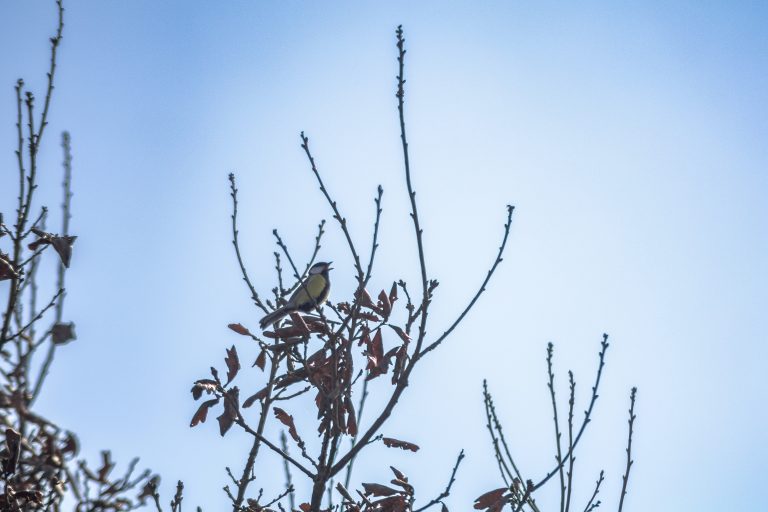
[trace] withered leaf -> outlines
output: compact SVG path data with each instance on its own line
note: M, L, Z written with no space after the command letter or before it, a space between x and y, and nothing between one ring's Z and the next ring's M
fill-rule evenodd
M157 488L160 482L160 477L157 475L153 475L150 479L144 486L138 498L143 504L145 499L154 496L157 491Z
M481 509L496 508L502 500L504 495L508 489L504 487L502 488L496 489L483 494L475 500L474 509ZM501 510L499 507L497 510Z
M102 465L98 471L98 481L102 483L106 483L108 475L114 467L115 463L111 459L111 453L108 449L101 452L102 458Z
M391 312L391 304L388 295L383 289L378 296L379 302L383 315L385 319L389 317Z
M400 346L395 356L395 363L393 371L392 384L396 384L399 379L402 372L405 366L407 355L407 345L403 344L405 345Z
M444 503L441 503L441 512L450 512Z
M366 495L381 496L391 496L398 493L398 491L392 488L382 484L374 483L363 483L362 485L364 488Z
M404 332L402 328L399 327L394 325L388 324L398 335L406 344L410 342L411 338Z
M303 512L309 512L311 511L311 507L309 503L303 503L299 505L299 509Z
M195 382L191 390L194 400L198 400L202 396L203 392L213 394L218 388L216 381L209 379L200 379Z
M217 420L219 423L221 437L223 437L235 422L239 414L238 410L239 406L239 389L235 386L226 392L224 403L224 410Z
M403 473L393 466L390 466L390 468L393 472L394 473L396 478L399 480L406 482L408 481L408 479Z
M374 310L378 309L377 308L368 292L364 289L359 290L356 297L362 306Z
M358 316L365 320L373 322L379 322L382 320L377 315L369 312L363 311L358 312Z
M1 251L0 252L0 281L10 279L18 276L18 274L11 263L9 255Z
M393 306L398 297L397 296L397 283L393 281L393 284L389 294L389 297L390 305Z
M383 349L382 332L379 328L376 332L373 339L369 343L366 351L366 355L368 359L368 364L366 368L369 372L365 380L371 380L379 376L388 372L389 360L384 354Z
M268 387L265 387L244 401L242 405L243 408L248 408L252 406L257 400L260 400L266 397L268 391Z
M228 324L228 328L237 333L241 335L247 336L251 336L251 334L249 330L245 327L239 323L230 323L232 324Z
M35 250L43 245L51 245L58 254L63 265L67 268L69 267L72 253L72 246L77 237L75 236L61 236L54 234L44 232L34 227L31 231L40 238L38 239L28 245L29 250Z
M219 402L218 398L203 402L198 409L191 420L190 427L194 427L200 423L206 422L208 409Z
M74 330L74 323L71 322L67 323L56 323L51 329L51 334L53 343L59 345L64 344L72 340L76 340L76 336Z
M266 359L266 350L262 349L256 359L253 366L258 366L262 371L265 369Z
M20 456L21 438L21 434L12 428L7 428L5 432L6 434L6 447L8 451L8 458L3 460L3 469L6 477L15 473Z
M273 331L264 331L263 334L266 337L272 339L296 337L306 336L308 333L308 328L306 331L300 327L294 326L278 328Z
M280 408L274 406L273 410L276 417L282 423L289 428L289 433L294 440L299 443L300 439L296 430L293 417Z
M70 454L74 456L78 453L79 449L77 437L71 432L67 432L61 450L62 454Z
M227 367L227 382L225 386L227 385L234 379L241 367L239 362L239 358L234 344L231 348L226 350L227 354L225 358L225 362Z
M311 332L307 324L304 320L300 314L293 312L289 314L292 321L294 327L301 329L305 333L303 334L307 335Z
M415 444L408 442L392 438L384 437L382 440L385 446L395 448L400 448L404 450L409 450L413 452L417 452L419 450L419 446Z

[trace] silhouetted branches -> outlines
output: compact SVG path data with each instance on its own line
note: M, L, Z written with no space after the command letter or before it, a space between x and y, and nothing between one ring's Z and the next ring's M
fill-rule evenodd
M291 466L307 477L312 483L312 496L298 507L305 511L319 511L325 494L333 489L332 483L340 472L345 471L344 485L335 486L344 499L334 507L332 494L327 498L330 507L348 510L411 510L415 493L403 475L394 469L400 490L385 489L378 484L365 484L358 501L346 490L350 483L354 461L367 445L381 440L388 446L416 452L420 447L411 442L383 436L381 430L409 384L409 378L421 358L439 345L465 317L481 295L502 258L510 230L513 208L509 207L500 250L477 293L445 333L425 348L425 338L429 309L438 282L428 278L422 228L414 190L405 128L404 85L405 48L402 27L396 33L398 53L397 102L403 153L404 171L417 248L422 292L421 299L414 303L403 280L393 280L390 288L371 296L366 288L374 274L382 207L383 188L377 187L370 256L365 268L340 206L326 186L305 134L301 132L301 147L307 157L311 170L344 238L358 280L347 301L338 300L344 293L333 288L334 301L327 303L339 320L328 320L319 301L309 311L292 313L262 335L274 341L268 344L242 324L229 324L232 330L257 342L261 351L255 365L264 370L267 356L271 362L271 369L262 388L239 405L239 389L228 386L238 373L229 371L227 383L223 384L213 369L213 379L199 379L191 389L195 399L209 393L214 397L202 403L192 421L193 426L205 421L209 409L220 404L225 407L219 419L222 436L234 423L253 436L254 440L236 496L230 493L234 512L242 509L259 444L263 443L283 459L288 487L293 485ZM272 231L281 252L274 254L278 286L272 287L276 304L262 303L241 257L236 223L238 200L234 175L229 175L233 203L232 230L237 261L254 303L264 312L281 307L290 292L297 290L312 298L307 279L307 271L318 254L324 223L320 223L314 251L303 273L277 230ZM315 393L313 405L317 412L318 441L311 443L291 414L294 401L304 396L309 391ZM359 426L369 392L368 382L391 371L391 386L383 408L371 417L363 429ZM273 409L274 416L288 432L279 448L264 437L262 429L272 402L279 399L282 407ZM460 463L465 455L461 452L445 490L419 510L441 503L449 496ZM394 321L399 289L407 296L405 322L400 324ZM257 402L261 404L257 427L252 427L243 412ZM288 454L288 436L292 439L306 464ZM296 284L286 287L282 265L286 260ZM412 339L411 327L418 322L418 334ZM320 348L309 348L315 338L321 342ZM225 361L230 368L231 353ZM349 438L348 449L342 441Z
M561 442L561 433L554 382L553 357L553 343L548 343L546 359L548 380L547 384L553 411L553 420L555 431L556 467L535 485L530 479L524 490L521 485L522 476L505 440L487 384L484 382L483 394L486 413L487 425L494 454L502 481L506 486L489 492L477 498L475 508L482 509L492 512L499 512L509 503L515 512L523 510L526 505L534 512L538 512L538 508L532 498L532 494L539 489L555 474L559 474L560 488L560 510L569 512L572 498L575 451L579 441L590 421L597 398L603 368L605 364L605 353L608 347L607 335L603 335L599 357L599 362L589 404L578 432L574 435L574 415L576 383L572 370L568 372L569 382L569 391L567 425L568 433L568 450L563 456ZM622 492L622 500L625 493L631 461L631 444L634 419L635 387L631 395L627 465ZM592 495L584 510L588 512L600 506L600 501L595 501L604 478L602 470Z
M84 460L77 461L79 443L74 435L32 408L35 400L41 393L57 348L75 339L74 323L64 321L65 275L71 261L75 236L70 235L72 164L71 141L68 132L61 134L64 159L63 200L61 206L61 234L46 231L49 212L45 205L36 210L39 169L38 157L48 120L57 66L57 53L63 34L64 10L61 0L56 0L58 20L55 35L50 38L50 58L44 102L38 117L34 94L25 88L24 80L19 79L15 86L16 112L16 156L18 176L16 214L12 229L3 223L4 216L0 212L0 243L10 242L9 253L0 248L0 281L8 284L0 331L0 375L3 382L0 392L0 418L5 426L5 450L0 455L3 481L0 508L3 512L42 510L60 510L63 503L70 503L74 509L93 512L136 509L148 498L147 485L158 480L147 471L136 474L137 459L133 459L123 474L113 476L115 466L109 451L102 452L101 465L93 470ZM39 270L49 246L56 253L56 293L40 308L38 302ZM45 353L36 376L33 369L43 348ZM47 322L50 310L55 310L55 317Z

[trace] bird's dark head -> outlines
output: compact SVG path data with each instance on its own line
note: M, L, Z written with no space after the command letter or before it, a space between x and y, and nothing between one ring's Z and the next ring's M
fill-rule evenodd
M318 262L313 265L309 270L309 275L313 275L325 273L332 269L331 264L333 262Z

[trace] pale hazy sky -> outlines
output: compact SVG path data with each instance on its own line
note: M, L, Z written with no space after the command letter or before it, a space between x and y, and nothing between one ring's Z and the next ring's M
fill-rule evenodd
M422 363L383 433L420 444L418 455L375 447L359 460L355 481L386 481L391 463L410 475L422 502L442 490L459 449L468 453L449 502L451 510L468 510L476 496L500 485L485 427L481 397L482 378L488 378L509 437L527 475L543 475L555 459L544 359L547 341L556 343L557 383L565 399L567 368L576 371L580 412L586 406L602 332L612 335L602 393L577 460L577 503L585 502L600 468L605 468L604 507L616 508L623 465L629 388L638 385L635 461L625 511L756 510L763 504L766 475L766 307L768 303L768 172L768 4L760 2L317 2L69 0L50 127L42 151L41 204L59 204L61 130L72 132L74 159L73 232L79 235L68 280L66 316L77 323L78 341L62 348L39 404L43 412L79 434L87 457L108 446L125 463L133 454L164 477L162 491L168 499L177 478L186 481L186 503L214 511L224 506L225 467L242 468L246 438L236 432L221 440L214 421L190 430L190 384L213 364L222 367L225 348L235 343L247 361L255 349L225 327L233 321L255 326L259 315L250 305L230 247L228 172L239 178L243 252L262 293L273 288L271 229L278 228L300 259L307 257L318 220L332 218L299 149L299 131L306 130L329 188L350 220L352 234L367 253L376 184L385 187L379 268L371 288L387 287L399 277L416 282L417 267L403 179L395 99L395 26L403 23L408 41L407 112L415 185L420 205L431 277L440 279L429 332L440 333L475 291L498 247L507 202L517 206L506 257L487 293L454 336ZM41 92L55 18L53 1L0 1L0 170L14 173L14 85L19 76ZM335 261L333 299L340 300L352 289L352 266L337 228L331 225L320 257ZM275 490L283 481L273 458L264 458L256 485ZM241 389L258 389L262 376L255 369L239 375ZM1 187L2 211L11 210L12 190ZM309 430L313 412L289 411ZM555 482L538 499L546 506L558 494Z

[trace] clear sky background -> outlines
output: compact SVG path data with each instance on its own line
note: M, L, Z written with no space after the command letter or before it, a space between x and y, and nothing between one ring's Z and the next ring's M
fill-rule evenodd
M241 470L248 438L236 432L221 440L215 422L188 429L195 407L188 388L235 343L247 363L255 348L225 327L230 321L255 326L258 318L239 275L230 242L228 172L238 174L244 256L260 291L274 287L271 229L278 228L300 260L308 257L317 221L332 218L299 147L299 131L306 130L329 189L339 202L359 246L368 250L376 184L385 187L379 267L370 287L376 291L401 277L417 283L417 261L407 207L396 113L394 28L402 22L407 36L407 114L414 178L423 222L430 276L439 279L429 333L441 333L473 294L498 248L507 202L517 206L506 259L477 307L449 340L421 364L384 433L420 444L418 455L374 446L359 462L355 481L387 481L391 463L410 475L422 503L442 490L459 449L468 453L449 502L451 510L469 510L475 496L500 485L483 417L481 382L487 377L518 460L531 479L541 477L555 460L544 356L547 341L556 343L557 384L565 407L566 369L576 371L579 412L586 406L603 331L611 334L603 391L576 463L577 503L585 503L600 468L606 469L603 506L616 508L623 466L629 389L638 385L635 461L625 511L759 510L764 504L768 386L765 381L768 231L768 5L761 2L433 2L69 1L49 130L43 143L40 203L55 207L60 201L60 131L71 130L74 156L73 232L79 235L68 280L67 318L76 322L79 340L61 349L39 406L44 413L81 435L85 457L110 446L120 462L134 455L163 476L164 500L179 478L187 484L185 503L219 511L226 503L224 465ZM53 1L0 1L0 201L5 212L13 205L15 80L21 76L40 94L56 17ZM333 299L343 299L352 288L353 271L339 231L331 224L320 257L335 261ZM279 489L282 466L267 456L258 467L256 488ZM258 390L261 372L246 369L237 379L242 390ZM313 412L290 410L308 430ZM545 505L555 501L557 483L538 498Z

